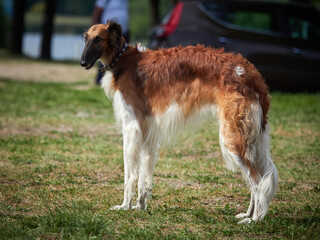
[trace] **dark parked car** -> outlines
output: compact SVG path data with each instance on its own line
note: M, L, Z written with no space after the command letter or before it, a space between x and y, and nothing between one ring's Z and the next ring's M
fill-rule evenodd
M151 48L193 45L200 44L217 48L225 48L226 51L239 52L255 65L260 71L271 89L297 91L320 91L320 12L308 5L296 3L278 3L255 1L227 1L177 1L165 17L160 25L153 28L150 38L149 47Z

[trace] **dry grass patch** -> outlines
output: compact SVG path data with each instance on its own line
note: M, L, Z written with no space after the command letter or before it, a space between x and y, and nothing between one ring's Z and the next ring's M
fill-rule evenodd
M38 82L69 83L86 82L92 86L94 85L95 76L97 72L95 68L89 71L85 71L79 66L72 64L56 63L31 61L27 62L23 61L17 63L17 61L10 60L5 62L0 60L0 78L4 78L11 79L17 81L27 81Z

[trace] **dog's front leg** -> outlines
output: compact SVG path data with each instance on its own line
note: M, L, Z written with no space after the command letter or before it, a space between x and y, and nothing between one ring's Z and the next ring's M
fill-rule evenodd
M144 210L147 208L147 199L151 194L152 188L152 184L154 169L158 156L157 151L152 147L145 145L144 146L141 152L140 165L139 171L138 192L138 197L136 203L135 209Z
M124 164L124 199L122 205L115 206L110 210L118 210L122 209L126 210L132 208L132 199L135 193L136 183L138 178L139 164L139 159L140 151L142 144L142 136L140 127L139 123L134 114L131 108L125 108L123 114L122 118L123 142Z

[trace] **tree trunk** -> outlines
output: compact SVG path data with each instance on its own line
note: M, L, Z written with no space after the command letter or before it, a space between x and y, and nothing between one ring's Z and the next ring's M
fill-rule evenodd
M22 43L24 28L24 16L26 5L26 1L24 0L14 0L14 9L12 26L11 37L9 47L10 52L14 54L22 54Z
M42 33L42 37L41 58L44 59L51 60L51 42L53 30L53 21L56 9L57 1L55 0L46 0L45 19L43 25Z
M156 26L154 25L158 24L159 18L159 0L150 0L151 7L152 21L152 26Z

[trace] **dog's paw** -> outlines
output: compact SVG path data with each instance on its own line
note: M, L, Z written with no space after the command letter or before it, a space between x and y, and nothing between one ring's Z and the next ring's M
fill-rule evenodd
M254 222L252 218L246 218L242 219L242 220L237 223L239 224L251 224L249 223Z
M125 205L121 204L123 205L117 205L109 209L112 210L117 210L115 211L122 210L128 210L129 208L130 207Z
M132 209L135 210L142 210L140 206L132 206Z
M137 204L137 205L132 207L132 209L137 210L146 210L147 207L146 204L142 205L141 204Z
M252 217L254 218L246 218L242 219L239 223L238 221L238 224L244 224L257 223L261 221L262 220L260 220L256 217Z
M249 216L245 213L239 213L241 214L237 214L235 217L238 219L240 219L248 217Z

